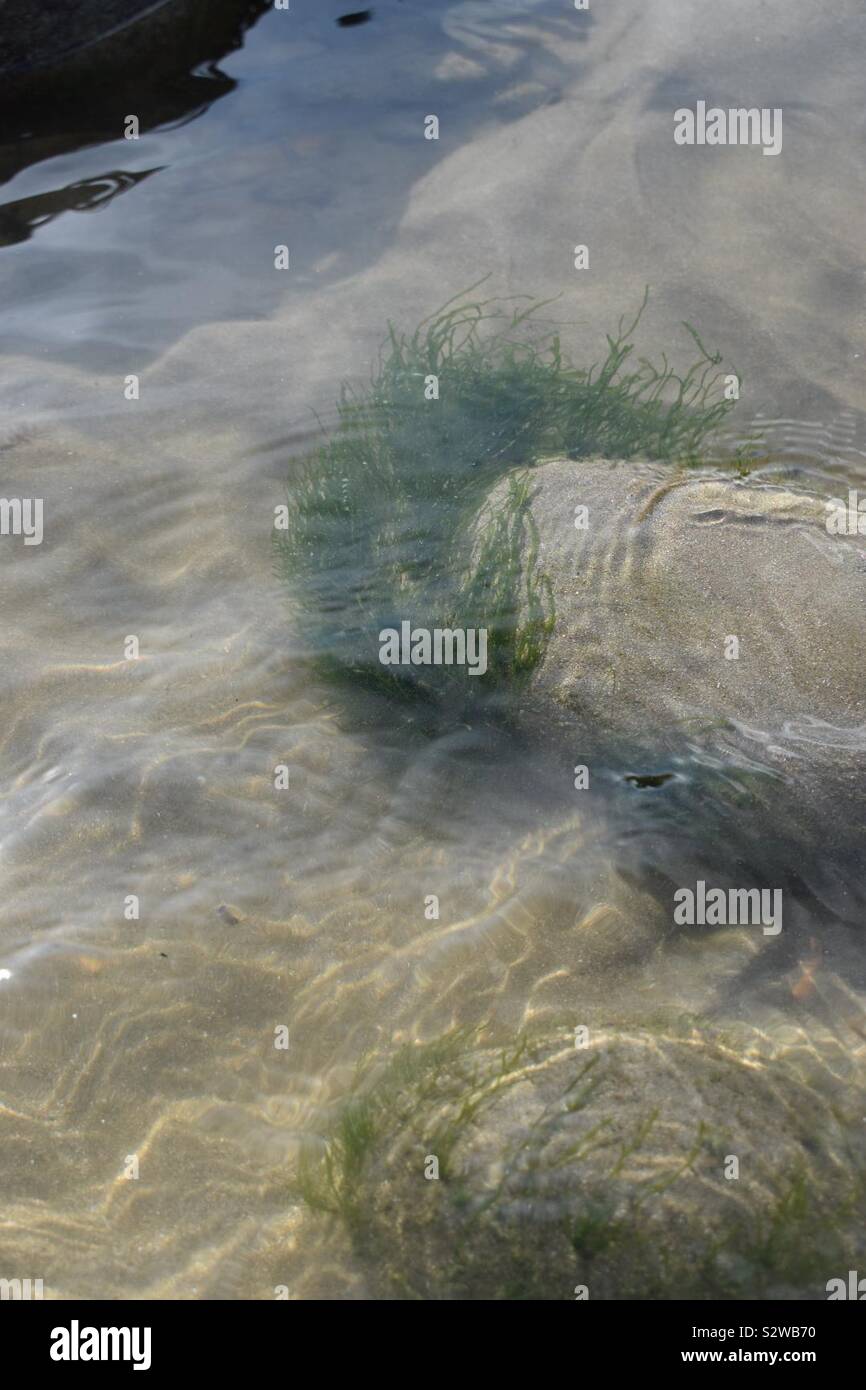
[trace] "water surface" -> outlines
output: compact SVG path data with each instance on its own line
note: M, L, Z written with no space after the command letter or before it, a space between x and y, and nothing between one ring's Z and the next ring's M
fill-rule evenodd
M37 149L17 125L2 147L0 433L5 495L44 497L44 544L3 537L0 787L4 920L0 951L0 1165L5 1176L0 1275L43 1278L52 1296L270 1298L281 1284L295 1297L364 1297L366 1270L289 1196L289 1171L300 1142L321 1133L361 1054L487 1021L504 1037L589 1016L618 1025L666 1012L736 1020L810 1054L828 1041L852 1070L862 1054L863 967L838 882L804 886L793 944L768 957L748 930L661 947L656 876L680 825L690 763L656 789L609 777L589 812L572 790L573 748L551 757L478 723L436 735L360 699L349 708L303 662L269 544L274 508L345 378L363 381L389 317L408 326L487 273L491 293L551 296L573 355L589 361L650 284L642 341L652 352L689 353L678 324L688 318L744 375L739 429L765 431L776 476L865 487L862 18L858 5L628 2L578 13L563 0L379 1L366 24L340 26L345 5L296 0L289 13L268 10L214 70L191 75L135 143L109 134L82 97L80 128L43 131ZM672 144L672 110L697 100L784 108L784 151L774 160L753 149L681 150ZM814 991L795 997L801 944L817 937L823 953ZM740 853L735 815L713 853ZM574 244L590 246L590 271L573 270ZM427 114L440 116L439 142L422 138ZM277 244L290 246L290 270L273 269ZM140 376L140 400L125 400L124 379ZM424 918L428 895L439 895L441 919ZM273 1047L278 1026L290 1028L289 1050ZM140 1179L125 1180L128 1155L139 1157ZM590 947L584 922L603 923Z

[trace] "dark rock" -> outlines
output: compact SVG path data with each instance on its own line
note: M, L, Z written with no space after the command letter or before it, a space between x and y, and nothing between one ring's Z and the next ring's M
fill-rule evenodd
M64 86L91 76L139 71L149 63L189 71L192 62L218 57L236 44L227 39L227 27L240 31L266 8L265 4L235 0L121 0L0 0L0 76L3 80L3 104L27 91L34 82L47 78Z
M30 0L0 0L0 185L30 164L84 147L117 140L127 114L136 114L142 134L156 126L189 118L232 90L236 82L217 67L221 59L242 45L245 32L268 8L267 0L108 0L74 0L62 5L56 0L38 6ZM93 204L88 189L51 191L48 207L11 207L0 231L0 244L20 241L71 197Z
M70 0L70 4L49 0L0 0L0 75L5 77L56 65L72 54L114 36L147 16L171 6L173 0Z

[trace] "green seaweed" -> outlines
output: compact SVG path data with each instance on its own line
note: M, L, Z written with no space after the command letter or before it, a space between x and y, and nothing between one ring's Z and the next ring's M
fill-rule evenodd
M399 1048L385 1066L377 1068L367 1057L359 1062L350 1098L339 1107L333 1128L323 1148L304 1147L300 1153L293 1191L313 1210L341 1217L354 1231L363 1224L359 1203L362 1184L375 1153L395 1126L415 1130L422 1124L424 1145L439 1159L441 1181L451 1176L448 1160L482 1108L515 1076L530 1054L530 1040L523 1034L512 1048L503 1048L493 1069L474 1062L472 1047L479 1039L479 1030L455 1029L428 1044L407 1044Z
M713 1298L822 1296L827 1278L857 1264L856 1234L866 1214L866 1185L854 1155L825 1154L819 1169L799 1159L749 1161L749 1182L725 1183L720 1164L729 1144L724 1108L718 1134L702 1119L681 1151L657 1161L664 1137L649 1143L663 1117L656 1105L636 1110L627 1124L611 1118L624 1078L601 1052L584 1059L555 1040L521 1034L503 1049L491 1048L478 1030L452 1032L431 1043L403 1046L387 1064L368 1068L338 1115L331 1136L317 1156L302 1155L294 1194L314 1210L342 1217L356 1253L385 1295L418 1298L570 1298L575 1285L587 1284L593 1298ZM572 1073L529 1118L522 1090L508 1102L507 1091L525 1084L551 1059ZM475 1147L488 1106L506 1100L506 1110L493 1117L502 1145L495 1165L479 1160ZM709 1039L710 1059L726 1057L736 1086L738 1061ZM422 1167L430 1154L439 1158L439 1181L424 1182ZM712 1187L721 1210L708 1222L701 1197Z
M471 299L477 284L450 301L407 335L391 326L366 389L343 386L337 408L337 425L315 451L294 465L288 490L288 529L274 532L279 572L288 580L307 651L330 673L350 676L401 697L434 696L457 689L461 698L520 682L540 662L555 619L552 591L540 561L538 538L531 515L531 469L546 457L647 457L686 467L705 460L708 441L725 421L733 402L719 397L720 356L708 350L693 327L684 325L698 354L695 363L680 376L663 356L660 366L636 355L633 339L648 298L630 320L622 319L602 361L586 369L575 367L563 348L560 331L541 318L544 302ZM488 674L468 680L465 668L385 667L379 661L379 632L407 620L422 628L488 629ZM511 474L501 509L494 516L484 504L495 484ZM438 396L427 400L434 377Z

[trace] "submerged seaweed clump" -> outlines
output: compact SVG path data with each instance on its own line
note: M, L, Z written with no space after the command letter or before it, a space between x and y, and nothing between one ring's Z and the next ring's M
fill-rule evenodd
M321 1150L302 1154L294 1186L305 1208L337 1219L372 1290L384 1297L522 1299L824 1297L827 1281L862 1261L866 1203L862 1143L850 1134L850 1110L863 1104L863 1073L840 1078L840 1055L827 1056L816 1088L814 1045L761 1056L763 1035L708 1033L685 1026L595 1034L587 1049L522 1034L503 1049L483 1044L478 1033L454 1032L429 1044L404 1046L385 1066L361 1074ZM818 1140L811 1126L820 1113ZM767 1136L757 1150L754 1133Z
M533 465L546 457L646 457L687 466L700 461L708 439L722 423L733 403L719 397L720 355L708 351L693 328L685 326L699 352L696 362L680 377L663 357L661 367L635 355L632 339L647 299L631 322L621 321L602 362L584 370L571 364L558 333L539 319L540 303L509 311L462 294L408 335L390 328L369 386L363 391L342 388L336 430L293 471L288 502L289 529L276 533L280 568L290 581L308 650L328 666L404 693L438 693L458 679L462 696L530 672L541 658L555 617L553 596L542 567L530 509ZM384 667L379 660L379 632L407 621L423 629L487 629L487 675L467 681L465 667ZM487 519L481 545L475 545L477 517L492 486L511 474L501 510Z

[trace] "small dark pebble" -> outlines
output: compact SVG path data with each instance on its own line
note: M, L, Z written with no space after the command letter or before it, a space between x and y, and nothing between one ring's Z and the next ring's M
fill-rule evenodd
M624 780L639 788L658 788L662 786L669 780L673 780L674 774L668 773L653 775L640 775L630 774L626 775Z
M362 10L364 11L352 12L338 17L337 24L341 27L350 27L362 24L368 22L372 16L372 10Z

